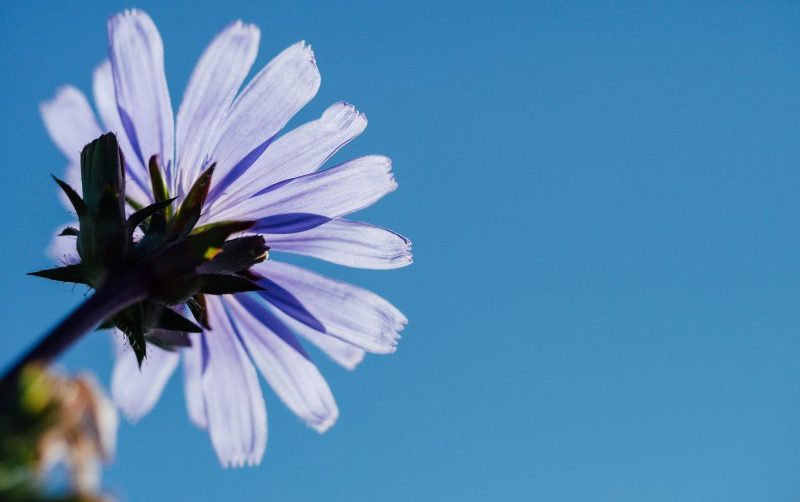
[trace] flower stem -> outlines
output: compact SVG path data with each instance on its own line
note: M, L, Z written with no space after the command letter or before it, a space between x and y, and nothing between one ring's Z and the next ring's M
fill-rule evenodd
M16 380L23 368L31 362L48 363L57 357L84 334L121 310L147 297L148 285L142 274L131 273L121 276L109 278L97 291L62 321L21 358L0 380L0 388L4 389Z

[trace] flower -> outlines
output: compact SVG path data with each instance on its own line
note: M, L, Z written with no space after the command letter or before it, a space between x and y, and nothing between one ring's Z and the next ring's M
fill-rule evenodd
M260 30L242 22L233 22L214 38L195 66L175 120L165 77L162 40L150 16L134 9L112 17L108 24L110 58L95 69L93 81L94 101L103 126L99 125L86 97L74 87L64 87L40 109L51 138L69 160L65 179L74 187L80 187L78 155L84 145L106 130L115 131L124 154L127 198L142 206L155 200L148 179L148 164L155 155L171 196L180 202L199 175L212 163L217 164L199 224L236 220L256 221L251 231L263 236L272 251L309 256L345 266L373 269L391 269L411 264L410 241L392 231L344 218L396 189L389 158L373 154L320 170L330 157L366 129L366 117L344 101L330 106L318 119L281 134L286 123L315 96L321 80L312 50L302 41L280 52L239 92L256 56ZM114 400L129 419L136 420L150 411L183 358L185 393L190 421L208 430L215 450L223 466L257 465L266 447L266 411L256 367L291 411L320 433L335 423L339 412L329 387L299 340L304 339L346 368L355 369L366 353L393 353L407 318L387 301L372 292L271 258L250 268L263 292L205 297L206 330L188 334L191 345L172 351L151 347L141 369L119 337L111 386ZM75 238L58 237L49 252L64 263L75 263Z

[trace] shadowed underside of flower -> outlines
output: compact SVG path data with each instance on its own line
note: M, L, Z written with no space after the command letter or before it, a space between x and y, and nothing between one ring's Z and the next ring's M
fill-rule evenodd
M284 133L283 127L315 95L321 81L312 51L304 42L292 45L272 60L239 91L255 59L260 36L256 26L234 22L217 35L199 59L174 119L164 71L162 41L152 20L140 11L126 11L108 21L110 58L94 71L93 95L101 126L84 94L72 87L63 87L52 100L42 105L42 115L52 139L69 160L65 181L77 189L81 186L79 153L85 144L109 130L116 133L123 153L128 213L168 197L176 199L168 211L181 207L196 182L212 163L216 166L196 226L228 221L253 221L249 231L263 237L271 250L308 256L351 267L378 269L398 268L411 263L410 241L389 230L344 218L396 189L388 157L368 155L321 170L331 156L366 129L366 118L348 103L333 104L318 119ZM205 326L200 333L179 333L187 343L169 350L151 346L141 368L119 336L111 390L116 403L134 421L152 410L170 376L183 358L185 392L190 420L207 431L223 465L258 464L266 444L266 410L256 371L260 371L284 403L312 428L324 433L336 420L339 412L330 390L300 341L310 342L347 369L355 368L366 353L392 353L407 319L387 301L367 290L271 259L251 267L247 277L263 289L256 292L206 296L191 305ZM59 236L49 250L63 264L77 263L75 237ZM151 159L163 178L163 187L154 189Z

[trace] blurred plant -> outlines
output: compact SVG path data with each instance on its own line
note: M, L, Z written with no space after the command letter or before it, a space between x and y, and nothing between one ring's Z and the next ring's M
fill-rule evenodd
M20 373L15 385L5 387L0 408L0 501L100 501L109 499L99 493L101 462L110 460L114 456L118 418L113 404L89 375L72 378L60 375L36 364L26 366ZM47 474L62 464L68 473L70 490L63 494L48 486Z

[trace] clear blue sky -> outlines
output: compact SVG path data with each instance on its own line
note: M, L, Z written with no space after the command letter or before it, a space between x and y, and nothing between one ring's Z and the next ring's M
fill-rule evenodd
M796 500L800 495L800 17L800 5L790 2L586 2L329 2L201 0L191 2L5 2L0 9L0 133L3 249L0 358L5 365L82 298L83 290L24 276L25 272L50 265L43 252L54 226L67 220L48 174L62 172L64 161L45 133L37 106L65 82L89 91L92 67L105 55L105 17L131 5L147 10L159 26L166 46L167 73L175 105L202 48L223 25L237 17L262 26L259 66L293 41L311 41L323 76L320 94L293 124L318 115L340 98L354 103L370 117L369 130L336 158L381 152L392 156L401 189L359 216L409 235L415 243L415 265L392 272L357 271L315 263L316 269L369 287L393 301L411 320L396 355L370 357L352 375L317 356L343 411L338 424L323 437L302 425L265 387L271 433L265 459L258 469L222 470L205 433L188 424L180 379L173 378L156 410L138 424L121 426L118 461L106 472L106 485L126 500L382 500L542 500L553 501ZM63 359L70 368L93 368L107 381L111 363L108 336L92 333Z

